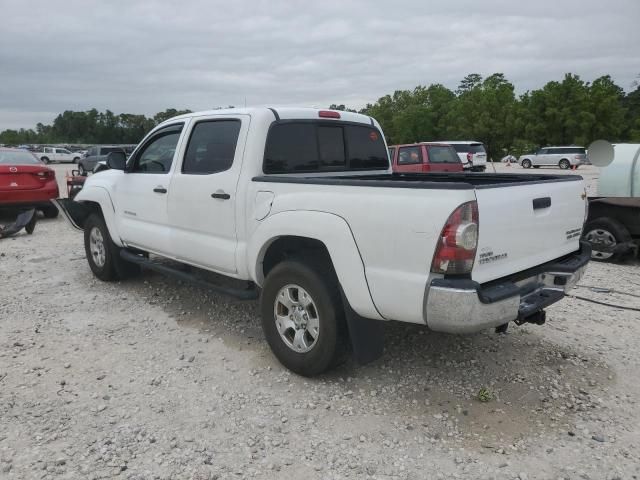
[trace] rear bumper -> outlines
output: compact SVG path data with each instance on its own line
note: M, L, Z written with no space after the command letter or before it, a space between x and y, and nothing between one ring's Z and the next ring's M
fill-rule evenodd
M591 249L588 243L582 241L580 250L570 255L514 275L482 285L471 280L461 279L433 279L426 294L425 313L426 322L431 330L451 333L473 333L481 330L498 326L512 321L525 322L545 308L561 299L582 278L591 255Z

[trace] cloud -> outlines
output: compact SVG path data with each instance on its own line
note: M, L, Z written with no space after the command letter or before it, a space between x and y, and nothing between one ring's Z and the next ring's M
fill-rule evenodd
M321 105L340 103L359 107L397 89L412 88L419 84L442 83L453 89L465 74L503 72L519 92L539 87L551 79L561 79L565 72L577 73L588 81L607 73L626 89L640 72L640 31L636 25L640 12L638 0L613 0L609 2L542 0L525 4L511 1L408 1L327 0L320 2L289 0L249 1L188 0L184 2L154 1L4 0L2 8L3 27L0 31L0 128L33 127L37 121L50 122L57 113L67 109L82 110L92 108L117 112L152 114L169 107L199 110L219 106L251 104Z

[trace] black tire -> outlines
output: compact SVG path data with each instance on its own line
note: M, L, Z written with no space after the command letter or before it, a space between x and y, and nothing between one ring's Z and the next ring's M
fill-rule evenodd
M52 204L41 209L45 218L50 219L57 218L59 214L59 212L56 206Z
M114 244L102 216L97 213L93 213L86 219L84 227L84 239L86 256L90 267L94 275L101 280L108 282L127 278L139 272L140 270L139 266L125 261L120 257L120 248ZM102 238L103 248L104 262L98 263L92 253L91 240L91 236L94 229L98 230Z
M74 164L78 164L78 163L80 160L80 158L78 157L76 157L74 158L72 163Z
M610 252L602 252L597 249L601 242L594 242L594 237L602 239L611 238L617 245L630 242L632 238L626 227L615 219L608 217L599 217L587 223L584 228L584 238L591 244L592 250L592 254L591 259L595 261L608 262L617 262L623 260L626 256L628 252L621 252L610 255Z
M559 168L565 170L570 168L571 166L569 160L565 159L561 159L558 164Z
M81 163L78 164L78 169L79 173L81 176L85 176L87 173L83 164Z
M521 163L522 167L526 169L531 168L532 164L531 160L527 159L523 159Z
M45 156L46 157L41 157L41 162L42 160L45 164L49 164L50 162L49 158Z
M344 310L340 294L338 281L332 268L323 263L298 260L288 260L280 263L273 268L266 277L261 296L261 305L262 327L269 346L282 365L295 373L305 376L314 376L320 374L337 365L345 356L348 338ZM317 310L319 333L311 349L304 353L298 352L285 343L276 326L275 307L278 294L286 285L298 285L310 295Z

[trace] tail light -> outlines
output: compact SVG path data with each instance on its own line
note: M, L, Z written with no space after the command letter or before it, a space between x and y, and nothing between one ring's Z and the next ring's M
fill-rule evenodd
M469 152L466 154L467 162L471 163L473 158L473 154L470 152Z
M55 179L55 172L52 170L43 170L45 171L40 171L35 173L35 176L42 180L50 180Z
M473 201L462 204L450 215L440 235L431 268L431 272L448 275L457 275L471 273L477 249L479 220L477 202Z

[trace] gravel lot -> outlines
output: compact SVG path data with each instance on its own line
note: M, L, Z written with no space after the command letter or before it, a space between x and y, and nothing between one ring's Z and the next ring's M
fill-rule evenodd
M640 357L638 353L640 314L568 298L550 308L546 326L510 327L507 335L487 333L461 337L433 333L421 327L391 323L386 327L387 350L383 358L362 368L351 363L312 381L289 373L275 361L262 337L256 302L242 303L148 272L131 281L107 285L94 279L83 256L82 236L59 219L39 221L33 236L23 234L0 242L0 478L17 479L51 478L318 479L348 478L397 479L450 478L489 479L634 479L640 477ZM621 305L640 308L639 263L616 265L592 263L575 294ZM596 293L591 286L614 288L616 293ZM597 170L578 170L595 183ZM477 399L482 388L485 401Z

